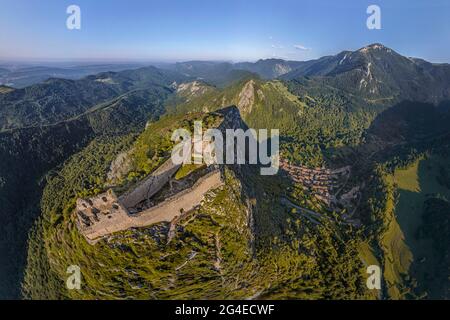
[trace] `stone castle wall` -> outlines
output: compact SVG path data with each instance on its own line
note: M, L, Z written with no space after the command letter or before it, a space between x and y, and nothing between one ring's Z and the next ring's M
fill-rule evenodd
M90 243L94 243L104 237L115 232L124 230L135 227L142 227L161 222L170 222L184 212L190 211L199 205L208 191L218 188L224 184L221 178L221 174L219 170L215 170L199 179L192 187L182 191L174 196L169 198L157 205L134 215L130 215L126 207L116 196L112 190L87 200L82 199L78 199L76 211L77 217L77 225L80 231Z
M158 192L171 178L181 166L173 164L172 159L169 159L165 162L149 176L138 184L135 188L124 194L119 198L120 202L127 208L135 207L139 202L149 198Z
M190 211L200 204L206 193L210 190L216 189L224 184L221 178L220 171L216 170L207 174L199 179L192 187L184 190L174 196L167 199L159 204L133 216L133 223L135 227L140 227L164 221L169 222L180 215L181 213Z
M345 184L351 172L351 167L347 166L333 170L325 168L310 168L303 166L290 165L288 161L281 159L280 162L280 168L285 171L294 182L301 184L303 189L308 191L317 199L321 201L330 207L334 203L336 202L336 194Z

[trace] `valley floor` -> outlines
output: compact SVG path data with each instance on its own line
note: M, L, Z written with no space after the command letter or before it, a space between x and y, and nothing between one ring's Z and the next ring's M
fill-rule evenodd
M385 276L389 285L388 292L394 298L399 298L401 294L401 284L412 277L416 279L419 290L426 287L431 288L436 286L435 280L438 279L431 273L438 258L433 250L432 239L419 237L419 230L423 222L424 201L428 198L438 196L450 199L450 190L438 182L439 171L442 166L448 166L449 159L438 156L432 156L426 159L421 158L406 169L397 169L393 175L387 178L388 182L396 187L397 197L388 230L383 236L383 245L389 253L385 266ZM432 290L428 295L433 298Z

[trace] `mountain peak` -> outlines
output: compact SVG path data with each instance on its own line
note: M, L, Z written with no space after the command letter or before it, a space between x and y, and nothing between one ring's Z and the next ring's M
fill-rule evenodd
M358 50L358 52L366 53L370 51L378 50L382 50L388 52L392 52L392 49L389 48L380 43L373 43Z

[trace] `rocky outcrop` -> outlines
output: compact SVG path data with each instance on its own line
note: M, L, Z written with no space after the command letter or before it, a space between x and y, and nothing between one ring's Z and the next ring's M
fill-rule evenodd
M252 110L253 105L255 101L255 87L254 89L255 82L254 80L250 80L245 84L243 88L239 94L238 100L238 105L237 105L242 116L249 114Z
M133 150L129 150L121 153L111 162L110 169L107 175L107 179L110 183L114 184L116 183L125 177L125 176L130 170L132 166L132 160L130 156Z
M278 63L279 64L275 64L273 74L274 72L274 78L276 78L289 72L293 70L292 69L290 66Z
M127 229L129 225L131 225L130 217L126 208L120 202L115 194L112 190L108 190L107 192L88 199L78 199L76 205L76 223L79 230L90 243L94 243L101 237L118 231Z
M90 199L77 199L76 213L77 225L80 231L90 243L94 243L100 239L112 233L135 227L142 227L162 222L170 222L179 217L184 213L193 209L200 204L206 193L223 185L220 171L218 165L212 165L196 173L192 173L181 180L176 180L172 177L182 165L172 163L172 159L168 159L150 175L119 197L111 190ZM217 128L223 133L228 129L248 129L240 115L238 108L233 106L217 110L216 114L221 116L223 120ZM127 156L123 155L118 157L114 166L124 162Z
M178 94L183 96L194 97L200 96L204 94L210 90L210 87L204 83L203 83L199 81L191 81L193 82L183 83L179 84L176 89Z

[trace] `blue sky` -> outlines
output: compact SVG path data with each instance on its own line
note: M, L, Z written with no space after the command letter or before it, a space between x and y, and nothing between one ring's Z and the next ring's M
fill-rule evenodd
M28 60L41 61L60 60L89 60L118 61L135 60L150 61L213 60L252 61L261 58L277 57L295 60L305 60L336 53L343 50L354 50L371 43L380 42L404 55L420 57L436 62L450 62L450 1L444 0L310 0L261 0L257 1L249 0L125 0L110 1L104 0L0 0L0 60ZM366 26L366 10L371 3L381 7L382 30L368 30ZM66 7L76 3L81 9L81 30L67 30L66 25Z

